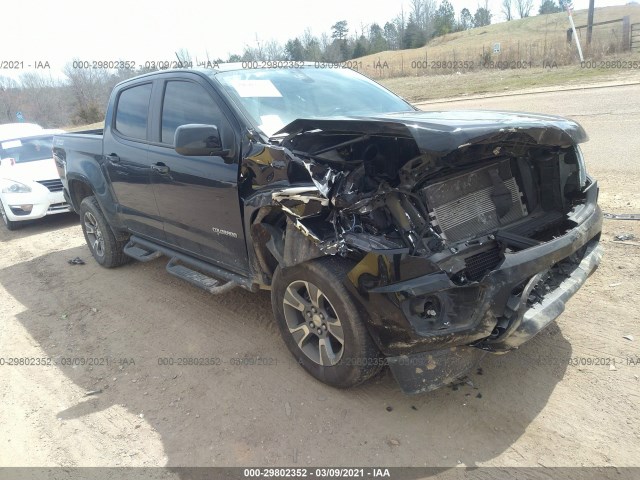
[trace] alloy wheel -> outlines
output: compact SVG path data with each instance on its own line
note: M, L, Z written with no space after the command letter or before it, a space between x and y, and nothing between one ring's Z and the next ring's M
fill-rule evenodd
M103 257L105 253L105 244L102 232L95 216L91 212L87 211L84 215L84 224L86 235L93 250L98 257Z
M326 296L316 285L307 281L294 281L287 287L283 300L284 317L289 331L299 348L310 360L322 366L332 366L337 364L342 357L344 350L344 337L342 325L335 310Z

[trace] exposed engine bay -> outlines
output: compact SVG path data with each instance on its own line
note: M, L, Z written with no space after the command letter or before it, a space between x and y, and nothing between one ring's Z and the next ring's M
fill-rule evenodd
M445 385L473 367L486 352L503 353L520 346L560 315L566 302L597 267L603 252L598 245L603 215L597 204L598 184L587 176L579 144L588 138L579 124L559 117L505 112L456 111L389 114L380 117L296 120L269 139L269 144L255 140L240 169L240 196L244 199L246 228L251 234L258 281L269 286L272 272L325 256L342 256L352 264L343 284L366 311L368 330L406 394L423 392Z
M260 205L271 203L285 212L292 226L315 245L311 256L338 254L359 260L369 252L428 258L458 286L476 281L500 263L506 254L535 246L562 235L577 225L571 215L584 201L583 189L587 181L579 149L559 127L495 129L453 149L436 151L424 148L425 139L410 130L375 122L363 127L361 122L354 122L354 131L348 131L349 120L327 124L310 120L284 127L287 135L275 142L282 151L281 168L286 169L286 183L274 181L260 196ZM255 191L257 176L265 177L266 162L259 161L260 173L256 174L256 165L248 164L244 174L253 179ZM284 245L284 238L272 242L271 253L278 257L276 245Z

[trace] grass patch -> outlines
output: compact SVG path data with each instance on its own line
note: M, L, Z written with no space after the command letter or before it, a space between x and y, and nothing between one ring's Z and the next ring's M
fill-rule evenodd
M487 63L504 62L509 63L524 62L529 66L541 68L550 64L569 66L576 64L579 60L575 42L567 43L566 34L569 24L566 12L536 16L453 33L432 39L428 44L421 48L381 52L354 60L358 65L358 70L374 79L428 75L433 76L454 73L458 71L479 71ZM607 59L624 51L622 40L622 21L594 27L591 47L586 45L584 28L579 34L584 53L585 59ZM640 5L626 5L595 9L594 22L600 22L619 19L628 14L632 24L640 23ZM574 12L574 21L578 26L587 24L587 9ZM500 53L493 53L494 44L500 44Z
M516 70L509 70L481 71L456 74L421 76L382 79L377 81L383 85L412 103L445 98L494 93L500 93L545 87L578 85L617 81L640 81L640 69L634 70L592 69L575 66L553 68L539 68ZM640 55L636 55L634 60L640 62Z

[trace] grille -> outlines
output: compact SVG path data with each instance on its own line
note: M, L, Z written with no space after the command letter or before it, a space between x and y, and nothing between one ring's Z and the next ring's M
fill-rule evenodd
M495 268L501 261L500 248L496 248L491 250L468 257L465 260L465 276L469 279L473 281L479 280L488 272Z
M52 204L51 204L48 210L48 212L67 211L69 210L69 204L65 202L60 203Z
M53 179L51 180L47 180L39 181L37 182L41 184L47 188L52 192L56 192L61 191L63 190L63 186L61 180L59 179Z
M430 207L430 216L432 225L438 227L449 242L455 242L471 238L489 232L494 231L501 226L511 223L527 215L526 208L522 202L521 195L516 181L511 172L509 161L503 161L486 167L430 185L423 190L427 203ZM495 188L489 171L497 169L500 179L511 195L511 207L503 217L499 218L492 197Z

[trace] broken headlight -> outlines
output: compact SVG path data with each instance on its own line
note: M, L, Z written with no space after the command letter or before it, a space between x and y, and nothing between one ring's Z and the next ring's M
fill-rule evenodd
M417 333L424 336L444 334L469 328L477 321L477 308L482 299L482 290L475 284L474 286L458 287L418 296L407 296L400 303L402 311Z

